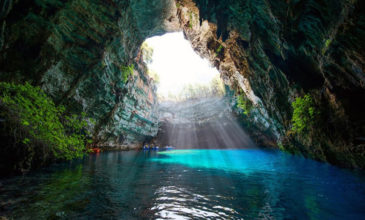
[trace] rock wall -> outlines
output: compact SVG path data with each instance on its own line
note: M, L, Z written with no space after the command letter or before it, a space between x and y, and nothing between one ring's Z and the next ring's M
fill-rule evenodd
M142 60L138 58L140 46L144 39L150 36L176 30L178 23L174 9L176 10L174 2L170 0L144 1L106 0L72 0L68 1L54 0L27 1L13 0L0 1L0 80L22 83L29 81L34 85L39 85L59 104L65 105L68 111L75 113L86 112L88 118L96 123L90 125L90 129L94 135L94 142L99 145L120 146L135 144L140 144L141 140L155 136L157 125L155 108L156 102L154 85L148 77ZM135 65L134 74L125 82L122 76L123 68Z
M350 167L365 168L365 161L365 96L364 52L365 26L365 6L363 1L332 0L328 1L303 0L289 1L250 0L246 1L234 0L225 1L205 0L180 0L178 4L178 14L186 36L200 55L209 59L219 70L226 83L239 94L243 94L255 107L248 116L243 116L246 124L251 125L259 137L262 133L282 149L339 165ZM302 97L306 94L310 94L320 115L302 132L293 132L292 109L291 103L298 97Z
M98 145L103 147L120 149L135 147L140 147L143 142L156 136L158 128L158 106L156 92L156 88L152 79L148 78L147 74L143 71L139 71L135 70L129 81L122 90L112 91L115 93L121 93L117 105L113 107L112 114L106 119L107 121L102 129L94 129L95 135L94 135L97 140Z

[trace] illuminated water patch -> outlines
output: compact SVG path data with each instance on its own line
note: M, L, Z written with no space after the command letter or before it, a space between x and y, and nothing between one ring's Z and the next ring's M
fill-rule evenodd
M198 168L217 169L227 171L245 173L260 171L268 172L275 171L277 166L283 167L283 163L285 164L287 156L285 157L282 152L272 151L267 151L251 149L230 149L226 150L218 149L211 150L204 149L200 150L175 150L159 152L157 157L149 159L152 161L167 164L179 164L193 168Z

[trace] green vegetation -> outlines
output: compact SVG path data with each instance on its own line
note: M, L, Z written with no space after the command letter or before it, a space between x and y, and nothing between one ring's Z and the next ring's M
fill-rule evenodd
M210 82L209 84L190 84L184 85L184 86L178 95L174 95L170 93L167 98L167 99L177 101L183 101L191 99L195 99L213 97L220 97L225 95L225 89L224 84L219 75L216 75ZM161 99L166 99L162 97L161 97Z
M325 42L325 48L328 48L331 43L331 39L327 39Z
M285 151L285 148L283 144L281 143L283 142L278 142L277 144L280 150Z
M219 75L216 75L211 81L209 85L210 87L211 94L214 96L224 96L226 94L225 87L225 86L222 80Z
M219 44L221 45L216 49L216 55L220 53L223 48L223 45Z
M331 39L327 39L325 42L324 47L322 49L322 53L324 56L325 53L328 49L332 41Z
M153 52L154 52L153 48L149 46L146 42L144 42L141 47L142 54L143 58L144 61L148 64L152 62Z
M122 66L121 69L122 75L122 79L124 83L127 83L128 79L130 75L133 75L134 69L134 64L132 64L128 66Z
M157 72L156 72L152 70L148 69L147 73L153 80L156 84L159 84L160 82L160 78Z
M250 113L253 107L252 102L244 95L243 90L240 95L237 96L237 107L243 110L244 115L248 116Z
M11 169L22 169L27 166L30 167L34 160L42 161L57 160L68 160L82 157L86 151L85 147L88 134L86 130L87 123L84 119L85 113L80 116L76 115L67 115L63 106L56 106L52 100L38 87L34 87L28 83L24 85L19 85L11 83L0 82L0 102L1 136L4 146L1 150L1 157L15 153L14 157L19 157L15 160L26 160L28 164L24 165L25 161L20 162ZM15 155L21 151L22 156ZM10 161L10 163L15 163L15 161Z
M300 97L296 98L294 102L292 104L293 110L292 123L293 125L292 130L295 132L301 132L307 130L308 130L309 127L313 125L316 117L319 113L313 101L313 98L308 94L307 93L304 97Z
M193 18L193 14L190 10L189 12L189 28L192 29Z

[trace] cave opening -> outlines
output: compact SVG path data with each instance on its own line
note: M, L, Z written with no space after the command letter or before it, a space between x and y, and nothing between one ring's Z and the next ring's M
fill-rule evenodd
M189 41L184 38L183 32L176 32L172 33L167 33L161 36L156 36L146 39L142 45L142 48L144 59L148 67L148 75L153 78L157 86L157 94L161 103L168 100L177 102L189 99L195 99L212 96L217 96L224 95L224 89L223 82L220 78L218 70L214 67L212 67L208 60L201 57L195 52L191 46Z
M175 32L149 38L145 40L141 47L142 57L148 68L147 74L152 78L156 85L157 89L159 116L159 130L157 136L152 143L153 145L168 146L173 146L179 148L253 148L255 145L248 136L238 121L238 116L232 112L232 97L225 93L230 90L228 86L224 85L219 72L208 60L203 58L196 53L193 49L190 42L185 38L183 32Z

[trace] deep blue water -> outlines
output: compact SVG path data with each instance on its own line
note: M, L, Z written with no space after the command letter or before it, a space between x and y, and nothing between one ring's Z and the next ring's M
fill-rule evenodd
M164 152L146 151L113 152L90 156L82 160L59 164L26 175L0 180L0 215L16 219L152 219L158 218L177 219L325 219L365 219L365 173L342 169L323 163L277 151L255 150L177 150Z

